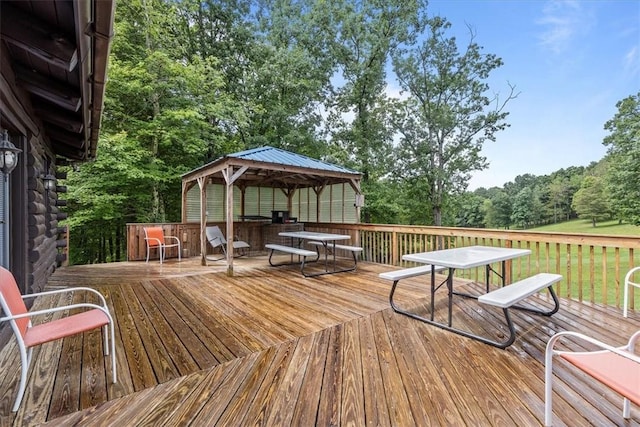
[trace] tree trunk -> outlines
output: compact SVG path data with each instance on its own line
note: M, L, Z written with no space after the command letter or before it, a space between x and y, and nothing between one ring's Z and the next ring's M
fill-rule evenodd
M434 206L433 210L433 214L434 226L441 226L442 222L442 215L441 208L438 206Z
M116 248L115 261L119 263L122 259L122 246L127 243L123 241L122 234L122 229L120 226L116 227Z

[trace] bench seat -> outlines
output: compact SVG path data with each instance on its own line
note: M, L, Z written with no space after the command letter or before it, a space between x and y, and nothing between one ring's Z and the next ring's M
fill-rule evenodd
M422 265L420 266L414 267L380 273L379 277L387 280L396 281L404 279L421 275L430 274L432 271L432 265ZM446 269L446 267L440 266L435 266L435 271L438 272L442 271Z
M562 276L558 274L544 273L540 273L535 275L514 283L500 288L478 297L478 302L502 308L506 308L510 307L524 299L546 288L550 287L555 283L561 280Z
M501 342L486 340L483 341L500 348L506 348L514 342L516 334L514 325L508 309L512 308L546 316L550 316L559 310L559 302L552 285L562 280L562 276L558 274L544 273L539 273L535 275L497 289L487 293L478 297L478 302L484 304L491 305L502 309L509 329L509 336L505 341ZM554 301L554 308L547 310L518 306L515 304L544 289L547 289Z
M355 271L357 268L358 254L364 251L362 247L337 244L335 244L332 242L322 243L324 242L310 240L307 243L316 247L318 258L319 260L320 254L320 247L325 247L325 261L327 254L333 254L335 260L335 253L333 253L334 248L338 250L350 251L354 262L353 266L340 271Z
M400 280L427 274L431 275L430 288L432 306L431 313L431 321L433 321L434 301L436 290L447 281L443 282L438 286L436 288L435 281L435 274L431 276L432 269L436 272L438 272L449 269L443 266L435 266L428 264L424 265L385 272L378 274L380 278L393 281L393 282L389 296L389 302L393 310L396 312L408 315L415 318L419 318L400 308L394 301L394 295L397 289Z
M354 246L343 245L339 244L335 244L335 249L345 250L346 251L350 251L354 253L357 252L362 252L363 248L362 247ZM325 243L318 241L309 241L307 242L309 245L320 246L325 246ZM334 245L331 243L327 243L326 246L329 249L333 249Z
M297 264L301 265L300 269L303 276L308 277L310 276L305 273L304 268L308 257L316 257L311 262L318 260L319 256L317 252L295 247L276 244L266 244L265 248L270 250L269 258L268 261L271 266L279 266ZM279 252L291 254L291 261L282 263L273 263L272 259L274 252ZM292 259L295 254L299 257L297 263ZM300 262L300 257L302 258Z
M271 250L271 252L276 251L293 254L304 257L313 256L317 255L316 252L300 248L293 247L284 245L274 244L266 244L264 247Z

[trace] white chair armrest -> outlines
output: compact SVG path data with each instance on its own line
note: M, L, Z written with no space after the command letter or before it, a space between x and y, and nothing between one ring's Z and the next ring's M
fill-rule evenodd
M11 316L7 316L0 318L0 321L15 320L15 319L35 317L36 316L46 314L73 309L80 308L85 308L98 309L105 313L111 321L111 316L108 308L100 306L95 304L87 303L78 303L80 304L75 304L57 307L48 309L32 311L27 313L16 315Z
M636 282L632 281L633 276L636 272L640 271L640 266L631 269L627 272L625 276L623 298L623 317L627 317L628 312L629 298L631 292L629 288L631 286L638 288L640 288L640 282L636 281Z
M171 239L176 241L178 245L181 243L178 237L174 236L165 236L165 240L167 239Z
M602 350L606 350L617 354L640 364L640 356L631 353L633 350L633 345L640 335L640 331L636 332L625 346L619 347L615 347L580 333L569 331L556 333L549 341L546 350L548 355L552 353L558 354L567 353L578 353L580 352L570 351L554 350L555 343L562 337L568 336L589 342Z
M634 286L640 286L640 283L634 282L631 281L632 276L637 272L640 271L640 266L638 266L631 269L626 273L625 278L625 283L628 283Z

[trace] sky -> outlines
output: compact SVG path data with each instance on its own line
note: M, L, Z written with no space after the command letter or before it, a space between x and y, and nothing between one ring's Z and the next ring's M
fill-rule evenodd
M429 0L428 14L445 16L453 25L448 34L465 43L469 40L468 24L475 30L475 42L483 47L483 53L498 55L505 64L493 72L488 81L491 90L507 96L510 84L515 85L518 97L507 105L509 128L497 134L496 141L485 142L482 153L490 162L488 169L472 173L469 190L502 186L522 174L547 175L562 168L588 165L603 158L607 150L602 139L608 134L603 125L617 113L616 102L640 92L640 0Z

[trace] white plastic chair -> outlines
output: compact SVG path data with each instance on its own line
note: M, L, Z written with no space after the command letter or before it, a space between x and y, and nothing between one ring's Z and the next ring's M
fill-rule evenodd
M640 356L634 353L635 342L640 338L640 330L632 335L625 346L614 347L583 334L567 331L558 333L552 336L546 347L545 358L545 426L552 426L552 403L553 357L556 356L561 358L619 394L623 397L623 418L630 419L630 402L640 406ZM596 349L589 351L577 351L559 350L553 349L559 339L565 337L569 337L575 340L581 340L589 343Z
M628 271L625 277L624 297L623 304L623 315L626 319L628 312L628 306L630 301L629 294L629 290L630 286L640 288L640 283L634 282L631 280L635 272L640 271L640 265L639 267L635 267Z

